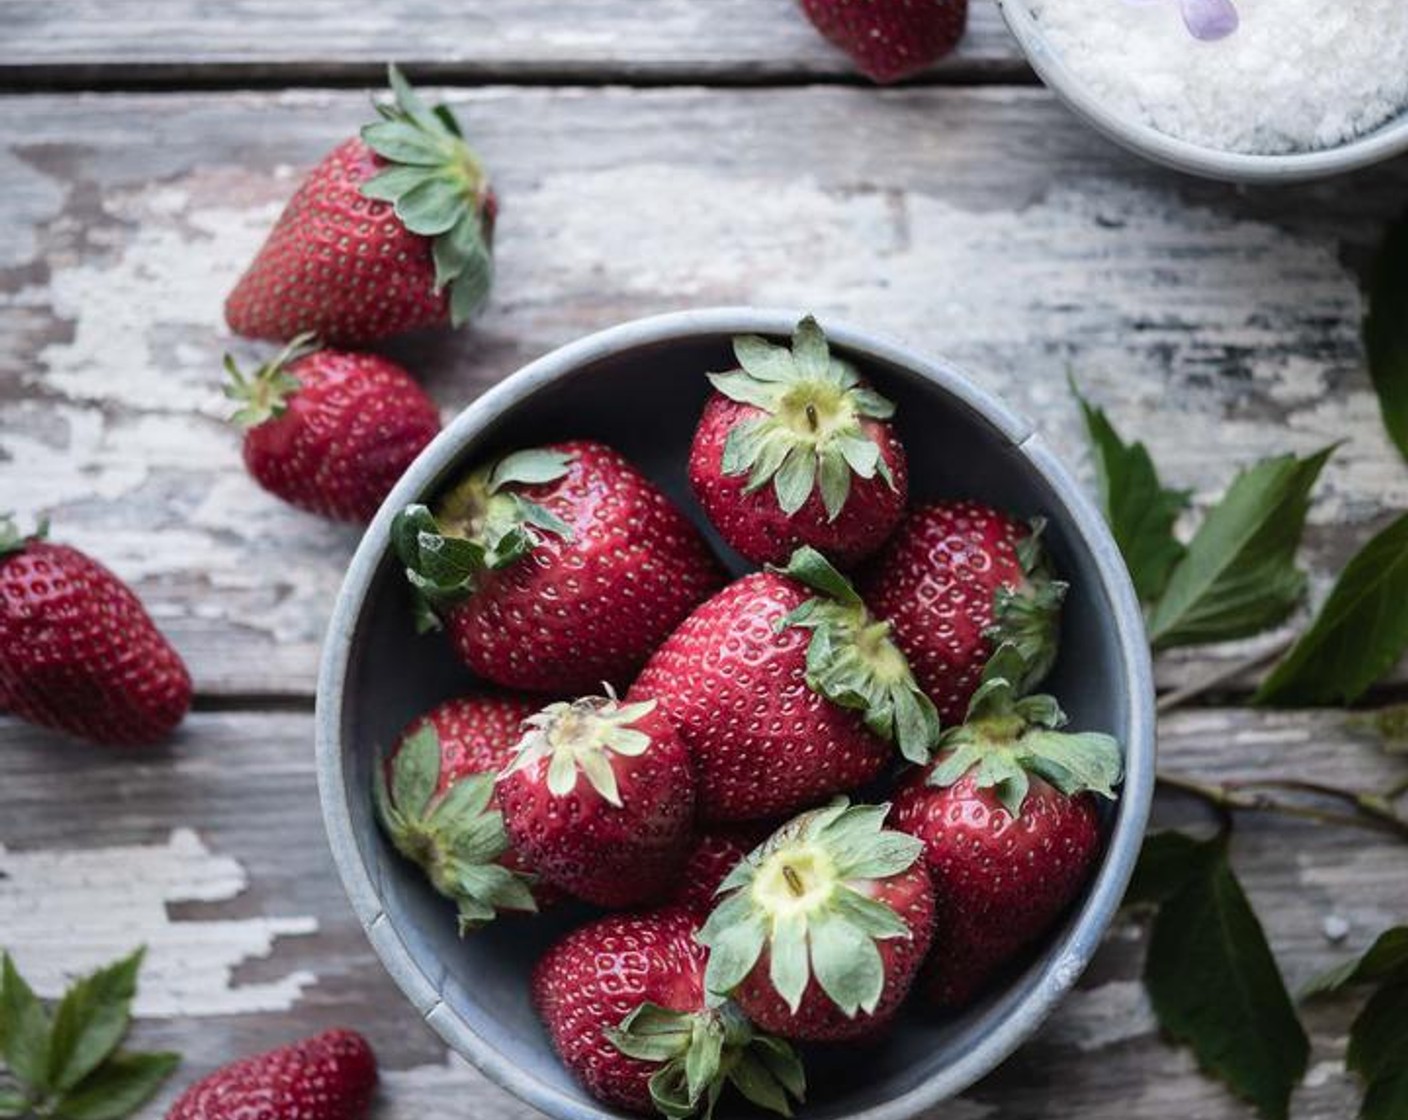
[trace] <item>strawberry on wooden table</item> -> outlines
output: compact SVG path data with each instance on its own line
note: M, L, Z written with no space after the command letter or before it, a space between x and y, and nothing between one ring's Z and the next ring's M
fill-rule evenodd
M657 697L691 749L699 781L700 815L706 821L738 821L786 815L876 778L898 752L911 761L925 763L940 731L933 707L917 686L885 623L873 619L848 581L816 551L800 548L786 569L748 574L696 609L660 647L633 684L628 698Z
M491 244L497 203L485 168L467 144L453 115L444 106L426 107L393 65L388 72L395 101L376 105L382 119L333 150L302 183L225 304L226 321L237 334L283 342L310 331L334 345L356 346L424 327L463 324L486 301L492 278Z
M166 738L184 718L192 699L192 681L179 655L160 632L134 593L112 571L73 547L46 541L46 523L33 536L23 536L10 518L0 516L0 709L36 724L105 745L147 745Z
M658 488L617 452L596 441L573 441L514 453L471 472L430 507L415 504L400 513L393 528L394 542L417 598L418 620L422 630L444 623L457 654L478 675L506 687L563 694L590 691L606 681L623 686L661 640L723 581L720 570L699 533Z
M952 51L963 36L967 24L968 0L801 0L809 20L827 39L847 53L864 74L880 84L897 81L922 71Z
M532 976L532 999L562 1060L593 1096L609 1105L639 1113L657 1112L674 1120L702 1112L709 1116L722 1090L730 1083L754 1105L790 1116L789 1097L801 1101L806 1085L800 1059L784 1041L756 1032L733 1005L707 999L704 983L707 953L695 938L700 920L686 909L674 907L644 914L611 915L571 932L540 960Z
M876 551L903 514L908 489L905 453L890 422L895 406L867 386L850 363L832 355L820 326L809 316L798 325L789 350L756 336L740 336L732 343L739 369L709 376L714 388L694 436L689 463L691 485L711 522L734 549L754 563L784 563L798 546L810 545L845 567Z
M224 393L241 406L231 419L244 430L243 455L248 471L263 488L296 506L327 517L368 522L409 465L441 429L437 406L403 368L380 356L320 348L311 333L295 338L282 352L247 378L227 354L226 367L231 377Z
M1000 971L1047 933L1084 886L1101 848L1101 831L1095 796L1113 799L1124 768L1119 744L1105 733L1064 733L1065 716L1052 696L1021 696L1015 684L1025 670L1021 657L1010 647L1003 647L994 657L974 698L965 724L945 732L934 764L913 774L897 796L890 824L922 841L935 892L937 921L942 936L920 982L931 1001L941 1007L960 1007L972 1001Z
M872 1035L885 1026L909 991L934 935L934 899L919 840L883 827L889 806L851 805L842 798L830 806L803 815L788 823L736 868L719 888L723 898L701 931L700 940L711 949L705 982L712 993L731 996L753 1023L784 1038L816 1042L840 1041Z

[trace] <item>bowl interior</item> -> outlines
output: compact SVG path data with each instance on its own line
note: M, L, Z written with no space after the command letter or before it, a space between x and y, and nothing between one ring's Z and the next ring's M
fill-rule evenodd
M530 1006L527 981L532 965L548 944L587 913L569 908L534 921L506 919L464 941L457 938L452 910L385 842L373 821L371 768L409 719L474 684L440 635L415 636L403 579L383 546L348 639L346 673L337 719L343 788L353 843L381 910L409 957L443 1004L430 1019L453 1042L462 1041L464 1028L477 1037L480 1053L468 1055L505 1080L535 1103L559 1115L603 1115L557 1062ZM1068 503L1020 445L1027 432L1017 421L998 425L933 381L878 354L851 352L866 375L897 403L916 499L967 496L1047 520L1049 545L1060 572L1072 581L1060 660L1050 686L1079 727L1139 737L1147 697L1131 694L1127 634L1122 646L1116 603ZM653 478L708 532L689 494L685 471L687 449L708 389L703 372L732 368L727 331L608 352L562 372L495 414L467 444L454 428L445 434L459 449L435 446L446 465L419 483L423 497L493 452L570 437L595 437L618 447ZM981 1005L950 1019L912 1017L861 1062L812 1062L808 1115L819 1120L852 1115L907 1095L966 1056L995 1026L1019 1013L1059 959L1070 960L1069 934L1081 915L1077 912L1037 960ZM1141 793L1130 799L1129 811L1142 825ZM383 518L371 531L385 536Z

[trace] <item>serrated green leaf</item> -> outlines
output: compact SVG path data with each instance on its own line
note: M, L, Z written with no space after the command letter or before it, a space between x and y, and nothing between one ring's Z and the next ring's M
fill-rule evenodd
M50 1046L48 1083L56 1091L65 1091L74 1087L116 1049L129 1025L131 1002L136 992L137 978L145 953L143 948L130 955L75 982L65 993L54 1014Z
M1401 453L1408 458L1408 213L1388 228L1370 274L1368 288L1368 310L1364 323L1364 342L1369 369L1386 429Z
M12 958L6 953L0 956L0 1019L4 1024L2 1061L15 1078L32 1090L42 1093L49 1088L48 1077L51 1028L50 1019L42 1004L17 969Z
M121 1120L150 1099L180 1063L179 1055L172 1053L119 1053L114 1055L59 1102L53 1114L59 1120Z
M1408 647L1408 514L1404 514L1379 533L1349 561L1310 628L1301 637L1258 690L1255 702L1279 707L1353 703L1394 666Z
M1408 981L1408 926L1400 926L1385 931L1364 954L1330 970L1313 980L1302 993L1306 997L1335 991L1346 986L1389 979L1400 979Z

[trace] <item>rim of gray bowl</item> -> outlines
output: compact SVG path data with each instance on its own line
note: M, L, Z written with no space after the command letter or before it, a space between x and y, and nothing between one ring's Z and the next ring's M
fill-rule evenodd
M722 307L651 316L603 330L549 352L490 389L459 414L411 465L378 512L354 554L330 620L320 669L316 709L316 761L321 807L335 864L355 913L388 973L441 1038L494 1082L541 1111L564 1120L615 1120L612 1110L570 1097L512 1063L443 1004L436 981L419 967L385 913L354 837L342 764L341 730L346 672L357 620L387 548L393 512L425 492L497 415L570 370L626 350L694 337L751 332L787 336L804 313L789 309ZM1153 795L1155 754L1154 691L1150 655L1141 612L1120 553L1097 508L1029 424L947 362L928 359L895 342L821 315L828 337L838 347L915 372L965 404L1006 437L1059 497L1091 552L1102 587L1113 606L1130 712L1126 746L1126 778L1104 861L1089 892L1059 943L1052 946L1028 995L1005 1012L995 1026L962 1056L912 1090L853 1114L856 1120L903 1120L962 1091L992 1070L1035 1030L1084 971L1121 902L1139 851Z
M1367 167L1408 151L1408 108L1375 130L1329 149L1279 154L1254 154L1228 151L1186 141L1110 110L1076 77L1049 46L1026 0L997 0L1006 23L1036 74L1068 107L1093 128L1121 146L1156 163L1206 178L1245 184L1290 184L1334 176Z

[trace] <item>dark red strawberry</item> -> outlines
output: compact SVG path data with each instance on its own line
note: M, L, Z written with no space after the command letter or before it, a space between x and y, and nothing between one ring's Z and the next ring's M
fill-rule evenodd
M785 563L797 546L810 545L841 566L850 566L877 550L902 516L907 494L907 469L904 451L889 421L895 406L868 387L850 363L832 355L820 327L809 316L799 324L790 350L753 335L734 339L738 370L709 376L715 388L694 436L689 465L690 482L709 519L733 548L754 563Z
M931 704L917 688L884 623L875 623L848 582L814 550L800 549L787 569L746 575L701 606L660 647L634 683L628 698L657 697L690 747L698 776L700 818L709 821L738 821L786 815L876 778L894 756L894 743L911 761L926 762L940 729Z
M851 805L843 799L788 822L721 884L722 899L698 936L711 949L705 984L716 995L731 995L753 1023L781 1037L824 1043L866 1037L883 1028L906 996L930 945L934 929L934 899L920 841L882 827L890 806Z
M922 840L936 897L936 916L943 942L926 967L922 983L932 1003L953 1009L970 1003L1002 970L1048 933L1085 885L1101 848L1101 828L1094 795L1112 799L1123 770L1119 746L1108 734L1061 732L1065 718L1053 697L1019 695L1012 682L1024 670L1020 657L1006 646L995 657L973 700L967 723L945 733L934 765L914 773L897 797L890 824Z
M331 1030L302 1041L227 1065L195 1084L180 1097L167 1114L167 1120L366 1120L377 1081L376 1060L370 1047L360 1035L349 1030Z
M11 519L0 517L0 709L33 723L105 745L145 745L162 740L176 728L190 707L193 685L183 661L157 628L133 592L106 567L74 548L44 540L48 525L42 524L35 536L23 537Z
M715 828L697 837L692 851L679 878L681 886L671 898L671 904L681 906L703 915L711 911L717 902L715 895L721 883L734 869L768 835L765 831L744 826L729 829Z
M437 625L436 611L443 617L457 653L477 674L506 687L563 694L598 689L602 681L622 686L672 628L722 583L722 576L702 537L666 497L617 452L597 442L575 441L513 454L472 472L429 508L411 505L397 519L392 535L417 597L421 629Z
M962 38L967 22L968 0L802 0L803 9L815 27L831 42L846 52L864 74L880 84L897 81L922 71L951 52Z
M446 701L411 723L404 731L376 779L378 820L400 854L418 864L438 891L458 904L461 933L491 921L500 910L533 911L552 900L552 887L534 885L528 866L509 845L495 791L496 776L513 760L525 721L539 709L537 700L504 694L465 697Z
M685 909L672 908L645 914L612 915L575 930L551 949L534 968L532 998L560 1057L593 1096L612 1107L680 1119L701 1111L709 1116L724 1086L730 1082L752 1103L790 1117L789 1096L800 1101L806 1089L801 1062L788 1044L754 1031L733 1005L710 1006L703 984L707 953L697 941L698 918Z
M1040 541L1041 522L1030 525L998 510L968 500L927 504L909 513L883 552L860 579L860 590L872 611L892 623L894 640L908 658L916 679L935 704L944 724L960 722L991 654L1003 643L1013 643L1028 665L1019 688L1027 692L1047 675L1057 654L1061 605L1067 585L1054 579Z
M263 488L294 505L327 517L368 522L409 465L441 429L438 408L404 369L381 356L320 349L311 335L302 335L247 379L228 355L225 362L231 378L225 394L242 405L232 418L245 432L243 450L247 470Z
M653 699L622 705L613 696L554 703L530 718L514 759L499 779L498 795L510 843L543 879L585 900L603 906L624 907L662 899L670 893L689 854L695 803L695 781L688 750L660 706Z
M427 108L393 66L388 70L395 103L376 105L382 120L362 129L361 137L344 142L319 163L295 193L257 256L225 303L226 320L236 334L286 342L308 331L337 346L358 346L418 328L466 322L487 298L493 273L491 246L497 204L485 169L465 142L454 116L443 106Z

